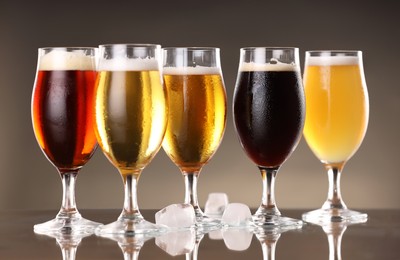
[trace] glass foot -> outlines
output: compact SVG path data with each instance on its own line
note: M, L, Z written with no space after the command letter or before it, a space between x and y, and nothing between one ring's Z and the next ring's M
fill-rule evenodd
M368 214L346 209L320 209L312 211L303 214L302 219L307 222L324 224L323 223L335 222L358 223L362 223L366 222L368 218Z
M252 218L253 220L252 224L256 227L259 228L268 229L285 230L302 228L303 224L303 221L296 219L291 218L278 215L258 215L254 214Z
M200 214L196 213L196 220L195 227L200 229L205 232L206 232L214 230L221 228L222 224L220 219L215 218L207 216L204 213Z
M164 226L155 224L147 221L142 218L136 219L124 218L120 217L118 220L109 224L100 226L96 228L95 233L96 235L106 237L114 237L117 235L129 236L142 235L155 235L163 233L167 231L167 228Z
M65 217L67 218L61 217L57 217L49 221L39 224L34 225L34 232L38 234L44 234L44 235L61 233L64 234L93 234L96 227L97 227L103 224L92 221L86 219L79 216L80 217L71 217L73 218Z

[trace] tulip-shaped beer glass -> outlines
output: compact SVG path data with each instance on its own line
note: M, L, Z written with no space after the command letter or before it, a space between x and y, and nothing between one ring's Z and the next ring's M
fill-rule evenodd
M50 162L57 168L62 180L63 188L63 197L61 209L54 220L33 226L36 233L90 233L100 224L82 218L76 207L75 198L75 183L79 171L91 157L97 145L93 127L94 121L94 106L93 102L94 92L94 85L96 77L95 58L95 48L41 48L39 51L38 64L32 99L32 117L34 132L40 147Z
M95 132L100 146L107 158L118 170L123 180L125 191L125 196L123 210L117 221L99 228L95 231L97 235L106 236L118 234L120 235L152 234L160 231L160 226L156 225L145 220L140 213L137 201L137 184L142 171L150 162L159 150L165 133L167 119L166 96L160 71L161 46L157 45L138 45L130 44L126 45L118 44L116 45L100 45L99 50L99 57L98 74L96 84L95 113L96 125Z
M367 220L367 214L354 211L348 209L342 199L340 191L340 175L345 164L359 148L366 132L369 115L369 102L366 84L363 70L362 55L361 51L307 51L305 61L304 82L307 105L306 113L307 115L304 130L304 135L307 142L312 151L325 167L328 173L329 183L328 197L321 209L303 214L303 220L313 222L340 221L353 222L363 222Z
M167 130L163 144L163 148L172 161L180 168L185 180L185 203L191 204L195 208L197 225L205 227L215 226L217 222L205 216L199 206L197 196L197 182L202 168L213 156L219 146L222 139L226 123L226 94L221 70L219 52L219 48L163 48L163 76L168 95L169 113Z
M254 48L242 48L240 54L240 61L233 102L233 111L235 127L241 144L248 157L259 167L263 182L263 192L261 205L253 216L253 221L256 226L272 228L293 228L302 226L302 221L281 216L275 202L274 191L274 184L276 175L280 167L295 149L301 137L304 122L305 112L304 92L300 72L298 48L270 48L256 47Z

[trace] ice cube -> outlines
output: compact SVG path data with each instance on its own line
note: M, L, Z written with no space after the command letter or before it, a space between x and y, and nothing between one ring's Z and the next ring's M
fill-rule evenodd
M155 218L156 224L163 225L176 230L190 228L194 226L195 222L195 212L193 206L189 204L172 204L162 209L155 214Z
M222 216L221 220L223 225L227 226L236 227L244 227L249 225L251 221L251 213L249 208L247 205L240 203L232 203L228 204Z
M170 232L158 237L156 237L155 241L156 245L166 252L172 256L182 255L190 252L194 249L196 241L196 234L194 230L185 230L183 231L176 231Z
M222 230L220 229L216 229L218 230L213 230L208 233L209 239L214 240L221 240L223 239Z
M250 230L246 229L231 228L223 231L223 236L224 242L227 248L231 250L238 251L243 251L248 249L251 243L252 238L253 234Z
M206 202L205 207L205 214L209 216L216 217L221 217L225 209L225 208L228 203L228 198L227 194L223 193L210 193Z

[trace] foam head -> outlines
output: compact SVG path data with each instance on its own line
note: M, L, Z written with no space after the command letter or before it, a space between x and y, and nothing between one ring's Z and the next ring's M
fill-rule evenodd
M308 66L326 66L345 65L357 65L360 63L360 59L358 57L354 56L308 56L306 59L305 65Z
M196 67L164 67L163 70L163 74L172 75L214 75L219 74L221 73L219 68L217 67L216 67L194 66Z
M155 71L159 70L159 65L157 60L152 58L133 58L119 57L115 57L117 58L107 59L103 59L99 61L99 66L98 70L101 71Z
M88 56L81 52L67 52L59 50L54 50L41 56L39 66L39 70L95 70L95 60L94 56Z
M243 62L240 64L239 71L299 71L299 66L293 63L289 64L280 62L275 59L270 59L272 60L268 63L263 63L247 62Z

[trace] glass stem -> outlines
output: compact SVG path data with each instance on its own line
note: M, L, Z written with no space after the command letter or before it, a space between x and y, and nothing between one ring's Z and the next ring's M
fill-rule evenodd
M275 260L275 255L276 243L272 243L265 242L261 244L262 248L263 256L263 260Z
M57 216L59 218L77 218L81 217L77 209L75 198L75 192L76 180L78 172L77 170L74 171L60 172L60 175L62 180L63 194L62 205L60 210Z
M122 213L120 217L121 218L125 218L129 219L133 218L138 219L143 219L143 218L139 210L139 208L137 200L137 189L138 181L140 176L140 172L137 172L128 174L123 173L122 175L124 184L124 204Z
M346 209L347 207L343 201L342 199L340 187L340 182L341 172L343 168L343 163L339 163L341 164L329 164L325 165L328 175L329 184L328 197L322 208L325 209Z
M185 183L185 196L184 203L192 205L195 211L196 217L197 218L201 218L203 217L203 213L200 207L199 207L197 195L197 185L199 174L198 170L197 172L183 172L184 179Z
M335 232L331 232L327 233L328 240L329 246L329 260L340 260L342 259L341 254L341 246L342 238L343 234L346 229L346 228L339 230L339 232L333 233Z
M269 215L281 215L281 214L277 207L276 208L275 196L275 191L274 191L276 175L279 169L279 167L275 168L269 168L259 167L262 177L263 184L262 199L262 203L258 211L258 212L263 211L264 214Z

